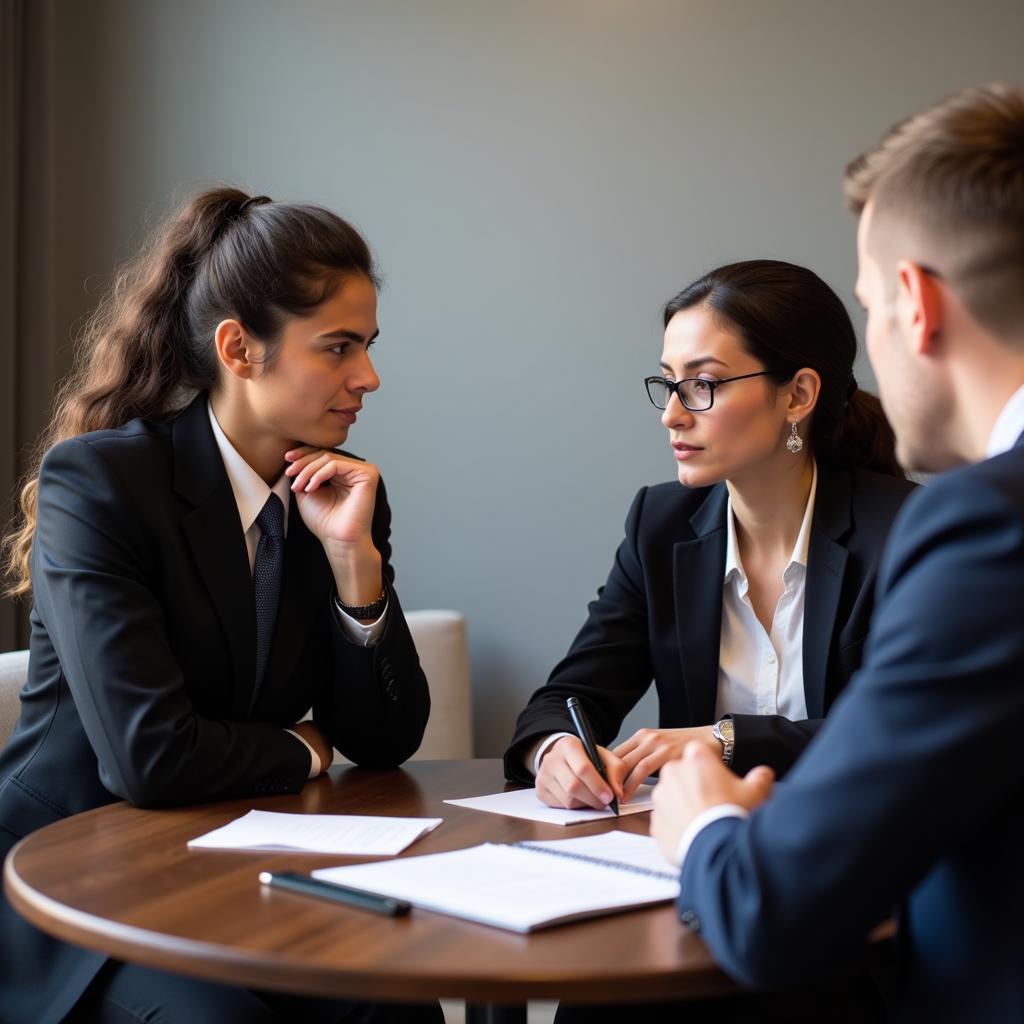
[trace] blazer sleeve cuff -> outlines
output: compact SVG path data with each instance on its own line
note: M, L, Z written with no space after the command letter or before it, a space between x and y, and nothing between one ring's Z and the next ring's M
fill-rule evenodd
M675 862L677 866L682 867L694 842L703 830L716 821L727 818L745 818L749 816L749 812L741 806L733 804L719 804L706 809L696 816L684 831L677 846Z

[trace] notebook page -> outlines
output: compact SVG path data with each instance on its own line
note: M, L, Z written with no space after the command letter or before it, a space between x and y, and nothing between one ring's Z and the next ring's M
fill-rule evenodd
M444 819L346 815L318 815L253 810L225 826L188 841L189 848L210 849L282 849L329 853L341 855L396 855L422 836L437 827Z
M467 849L384 862L314 870L314 877L406 900L422 908L520 932L527 932L541 926L616 910L668 901L678 895L678 883L566 858L555 857L512 846L485 844Z
M650 872L678 881L679 870L664 859L652 837L618 830L614 830L603 834L555 840L527 840L516 845L559 853L592 858L618 865L623 865Z

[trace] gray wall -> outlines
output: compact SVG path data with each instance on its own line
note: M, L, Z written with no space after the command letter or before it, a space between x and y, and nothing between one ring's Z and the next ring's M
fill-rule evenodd
M355 221L371 239L386 278L377 361L384 388L371 397L350 446L382 466L392 496L398 585L406 607L447 606L463 611L470 622L478 754L501 753L515 713L569 643L611 562L629 500L640 485L674 476L664 433L639 384L658 362L660 303L704 269L735 257L772 256L812 265L849 300L855 270L853 221L842 210L839 181L844 163L901 116L963 85L1000 78L1020 83L1024 6L1019 0L814 2L799 0L371 0L327 3L316 0L57 0L58 316L64 326L88 309L107 273L176 195L216 178L236 181L273 197L317 200ZM649 699L627 724L654 721Z

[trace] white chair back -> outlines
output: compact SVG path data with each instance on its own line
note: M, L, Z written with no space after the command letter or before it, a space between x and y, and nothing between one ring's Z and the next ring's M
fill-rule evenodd
M29 654L28 650L17 650L11 652L0 654L0 747L6 744L20 713L20 691L27 677Z
M445 610L418 610L405 613L428 683L431 696L431 712L423 741L413 760L471 758L473 754L473 734L471 710L471 689L466 622L461 613Z

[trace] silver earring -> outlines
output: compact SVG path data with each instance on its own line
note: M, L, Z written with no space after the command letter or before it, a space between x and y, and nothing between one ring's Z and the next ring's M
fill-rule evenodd
M786 441L786 446L789 452L795 455L799 454L803 450L804 444L802 439L799 435L796 421L791 422L791 431L789 436Z

